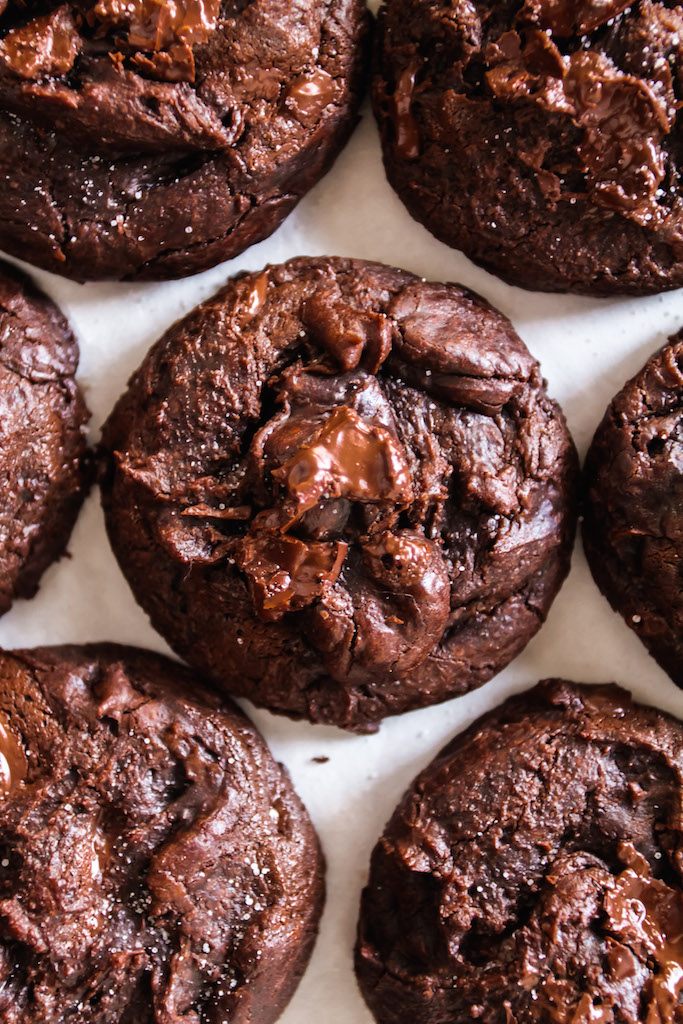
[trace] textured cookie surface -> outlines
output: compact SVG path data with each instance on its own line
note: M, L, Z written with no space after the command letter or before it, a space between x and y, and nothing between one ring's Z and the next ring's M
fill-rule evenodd
M683 6L670 0L598 0L499 0L388 0L380 12L373 93L389 179L415 218L441 239L511 283L532 289L599 294L654 292L683 286L683 112Z
M196 272L236 255L274 231L297 202L327 170L353 128L363 86L368 15L363 0L145 0L25 4L19 0L0 0L0 247L35 264L76 279L176 277Z
M151 351L104 427L104 504L112 545L138 600L177 651L223 687L277 711L356 729L367 729L384 716L449 698L487 680L522 648L539 627L568 567L573 534L575 453L561 412L546 394L540 371L508 321L479 298L453 285L432 284L382 265L336 259L300 260L240 278L172 328Z
M615 396L593 440L585 465L584 547L595 581L616 610L640 637L654 657L677 684L683 687L683 330L649 360L641 371Z
M322 860L314 830L283 769L274 762L259 734L236 708L204 690L189 672L160 657L114 645L34 649L0 655L0 1019L7 1024L225 1024L269 1024L277 1018L304 970L314 939L323 896Z
M485 1024L679 1024L683 1017L683 725L653 709L638 706L618 687L582 687L560 681L546 681L534 690L508 701L451 742L415 781L396 810L373 853L369 884L363 894L355 963L361 989L379 1024L436 1024L475 1021Z
M77 343L64 317L46 296L36 290L28 279L6 264L0 264L0 614L7 610L15 597L29 598L35 593L40 577L49 564L63 554L87 486L83 462L86 445L83 430L89 415L74 378L79 356Z

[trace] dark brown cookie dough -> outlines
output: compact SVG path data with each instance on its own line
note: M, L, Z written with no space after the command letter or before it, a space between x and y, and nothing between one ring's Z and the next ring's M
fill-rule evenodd
M585 499L583 533L584 547L594 579L615 610L621 614L662 667L683 688L683 329L646 363L642 370L615 396L593 439L586 461L584 476Z
M363 88L368 17L364 0L107 0L26 4L18 0L0 0L0 247L49 270L81 281L108 278L171 278L195 273L236 255L273 232L301 198L329 168L353 129Z
M534 1024L678 1024L683 1018L683 725L654 709L633 705L627 693L617 687L582 687L555 679L510 700L455 738L417 778L395 811L373 853L369 884L363 893L356 957L357 974L363 994L379 1024Z
M642 294L683 287L683 6L673 0L579 0L387 0L379 15L373 94L389 180L413 215L436 236L511 283L532 289L602 295L626 293Z
M483 683L508 663L538 630L568 569L574 531L575 452L559 407L548 398L539 368L507 320L478 297L454 285L432 284L383 265L338 259L300 259L231 281L227 288L170 329L149 354L106 423L103 436L103 498L109 534L122 569L153 624L185 659L203 670L219 686L278 712L365 731L385 716L451 698Z
M308 962L323 902L323 863L315 831L283 768L275 763L258 732L233 705L204 690L191 673L160 657L114 644L4 652L0 659L0 1019L6 1024L256 1024L271 1024L289 1000Z
M74 379L79 355L78 346L68 324L55 305L24 276L6 263L0 263L0 615L6 611L16 597L29 598L35 594L43 571L63 554L89 482L84 462L86 447L84 430L89 414Z

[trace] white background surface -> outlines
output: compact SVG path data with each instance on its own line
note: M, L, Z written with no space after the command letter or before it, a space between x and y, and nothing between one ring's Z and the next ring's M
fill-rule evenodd
M276 235L234 260L188 280L158 284L78 285L26 267L37 282L59 304L70 320L82 348L79 378L92 413L91 436L95 442L104 419L147 350L165 328L219 288L232 273L299 255L340 255L379 260L435 280L455 281L477 290L510 318L534 355L539 359L552 395L561 402L582 458L611 397L683 321L683 291L641 299L595 300L526 292L503 284L433 238L408 215L384 178L375 123L366 105L360 126L329 175L301 204ZM318 944L303 983L281 1020L283 1024L368 1024L371 1019L356 988L351 958L358 904L371 849L399 797L414 776L455 733L510 694L551 675L587 682L619 681L641 699L683 717L683 694L648 656L636 637L611 610L590 578L579 539L569 576L542 631L506 671L475 693L445 704L387 720L377 735L357 738L332 728L292 722L244 704L278 757L286 764L318 828L328 861L328 899ZM135 603L108 547L96 489L86 502L70 543L70 555L47 572L35 600L17 603L0 623L0 645L8 647L49 643L112 640L169 652ZM330 759L322 765L311 760L322 754Z

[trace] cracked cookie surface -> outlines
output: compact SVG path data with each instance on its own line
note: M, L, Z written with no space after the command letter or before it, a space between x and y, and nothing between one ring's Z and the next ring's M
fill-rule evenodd
M275 763L259 733L234 705L203 689L196 677L178 665L149 653L112 644L34 649L0 654L0 1016L5 1024L154 1024L245 1024L274 1022L291 996L305 968L314 941L323 900L323 862L314 829L283 768Z
M6 612L15 598L31 598L38 588L40 577L49 565L63 555L89 483L85 463L86 443L84 431L89 414L75 378L79 354L78 346L68 324L56 306L22 274L6 263L0 263L0 476L0 614Z
M624 293L645 294L683 286L683 6L670 0L571 2L559 0L389 0L380 11L372 98L382 137L385 167L390 181L414 217L441 239L509 282L529 289L603 295Z
M381 718L462 694L502 669L538 630L568 569L574 531L575 452L560 409L547 395L540 370L507 319L471 292L377 264L339 259L299 259L239 278L168 331L144 361L104 427L101 477L107 526L114 551L138 601L175 650L224 688L278 712L359 730L372 729Z
M583 529L584 546L593 577L613 608L619 612L674 682L683 688L683 330L673 337L613 399L593 439L584 470L585 501Z
M0 0L0 187L0 247L23 259L77 280L112 278L170 278L192 274L234 256L271 233L329 167L354 127L363 87L368 17L363 0L146 0L24 4L16 0Z
M614 686L581 686L553 679L503 704L452 741L416 779L396 809L372 855L369 883L363 893L355 964L362 992L379 1024L439 1024L444 1021L479 1021L485 1024L679 1024L683 1014L683 724L656 710L632 704L628 693Z

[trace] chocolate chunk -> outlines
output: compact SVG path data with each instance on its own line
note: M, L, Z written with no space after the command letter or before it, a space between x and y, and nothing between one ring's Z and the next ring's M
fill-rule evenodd
M589 33L614 18L633 5L633 0L526 0L520 15L520 20L528 19L539 24L544 28L561 37L568 37Z
M539 369L508 320L478 297L456 286L432 284L382 265L339 259L302 259L240 277L170 330L152 350L106 422L101 453L103 500L110 540L137 599L175 649L223 688L281 713L362 731L374 729L381 718L459 695L484 682L509 662L538 630L568 569L575 522L576 455L560 410L548 397Z
M0 614L6 612L15 598L32 598L47 567L63 555L89 483L84 431L89 415L74 377L78 361L78 345L65 319L49 299L36 289L25 276L3 262L0 266L0 469L3 482L0 509Z
M594 579L615 610L619 612L675 683L683 688L683 592L681 586L683 560L683 330L667 343L613 399L594 437L585 465L585 511L583 533L585 551Z
M75 0L57 6L13 3L3 15L0 36L0 247L19 257L76 280L151 278L165 279L192 274L230 258L271 234L306 192L327 172L355 125L365 83L370 18L363 0L261 0L254 2L207 0Z
M23 783L26 778L28 765L26 755L19 737L13 731L7 715L0 714L0 798L6 798Z
M209 693L192 673L158 656L111 644L0 653L0 1018L8 1024L64 1023L79 1020L90 1024L221 1021L249 1024L256 1004L262 1024L275 1022L293 993L310 957L324 900L323 860L315 831L283 768L274 762L260 734L234 705Z
M338 101L339 90L335 78L327 72L321 69L317 69L311 73L297 77L287 88L286 99L287 105L304 124L317 122L325 108Z
M395 134L395 146L397 154L403 159L414 160L420 155L420 137L417 123L412 113L412 105L418 65L414 64L407 67L399 77L391 97L392 121Z
M220 0L163 0L99 0L89 13L89 21L95 24L98 36L115 33L118 46L123 44L134 51L151 51L155 55L150 59L137 52L134 59L139 66L148 70L155 70L162 78L166 77L172 81L195 80L194 46L208 42L216 30L220 8ZM165 58L159 62L158 56Z
M342 406L332 410L317 434L281 467L273 471L273 479L282 485L295 500L298 510L303 513L325 499L343 497L360 502L409 504L413 495L409 471L401 447L385 428L367 423L352 409Z
M236 564L245 573L256 612L265 621L275 621L287 612L299 610L310 604L324 592L326 584L333 583L338 577L348 546L342 542L326 543L306 542L285 535L255 532L246 535L237 549Z
M683 211L680 164L683 117L679 100L683 61L683 6L662 0L575 2L568 0L527 0L522 4L492 5L481 0L395 0L379 10L373 102L382 137L385 167L390 181L414 217L441 239L508 281L532 289L604 295L624 293L645 294L683 286Z
M0 64L21 78L30 79L46 76L62 76L72 68L81 44L69 6L64 5L24 26L10 30L0 42Z
M683 874L680 856L683 840L679 810L683 793L683 724L654 709L634 705L626 692L614 686L587 687L552 679L496 708L451 742L415 780L396 809L372 855L369 883L363 893L356 951L356 969L361 990L378 1024L437 1024L475 1020L493 1024L677 1024L683 992Z

